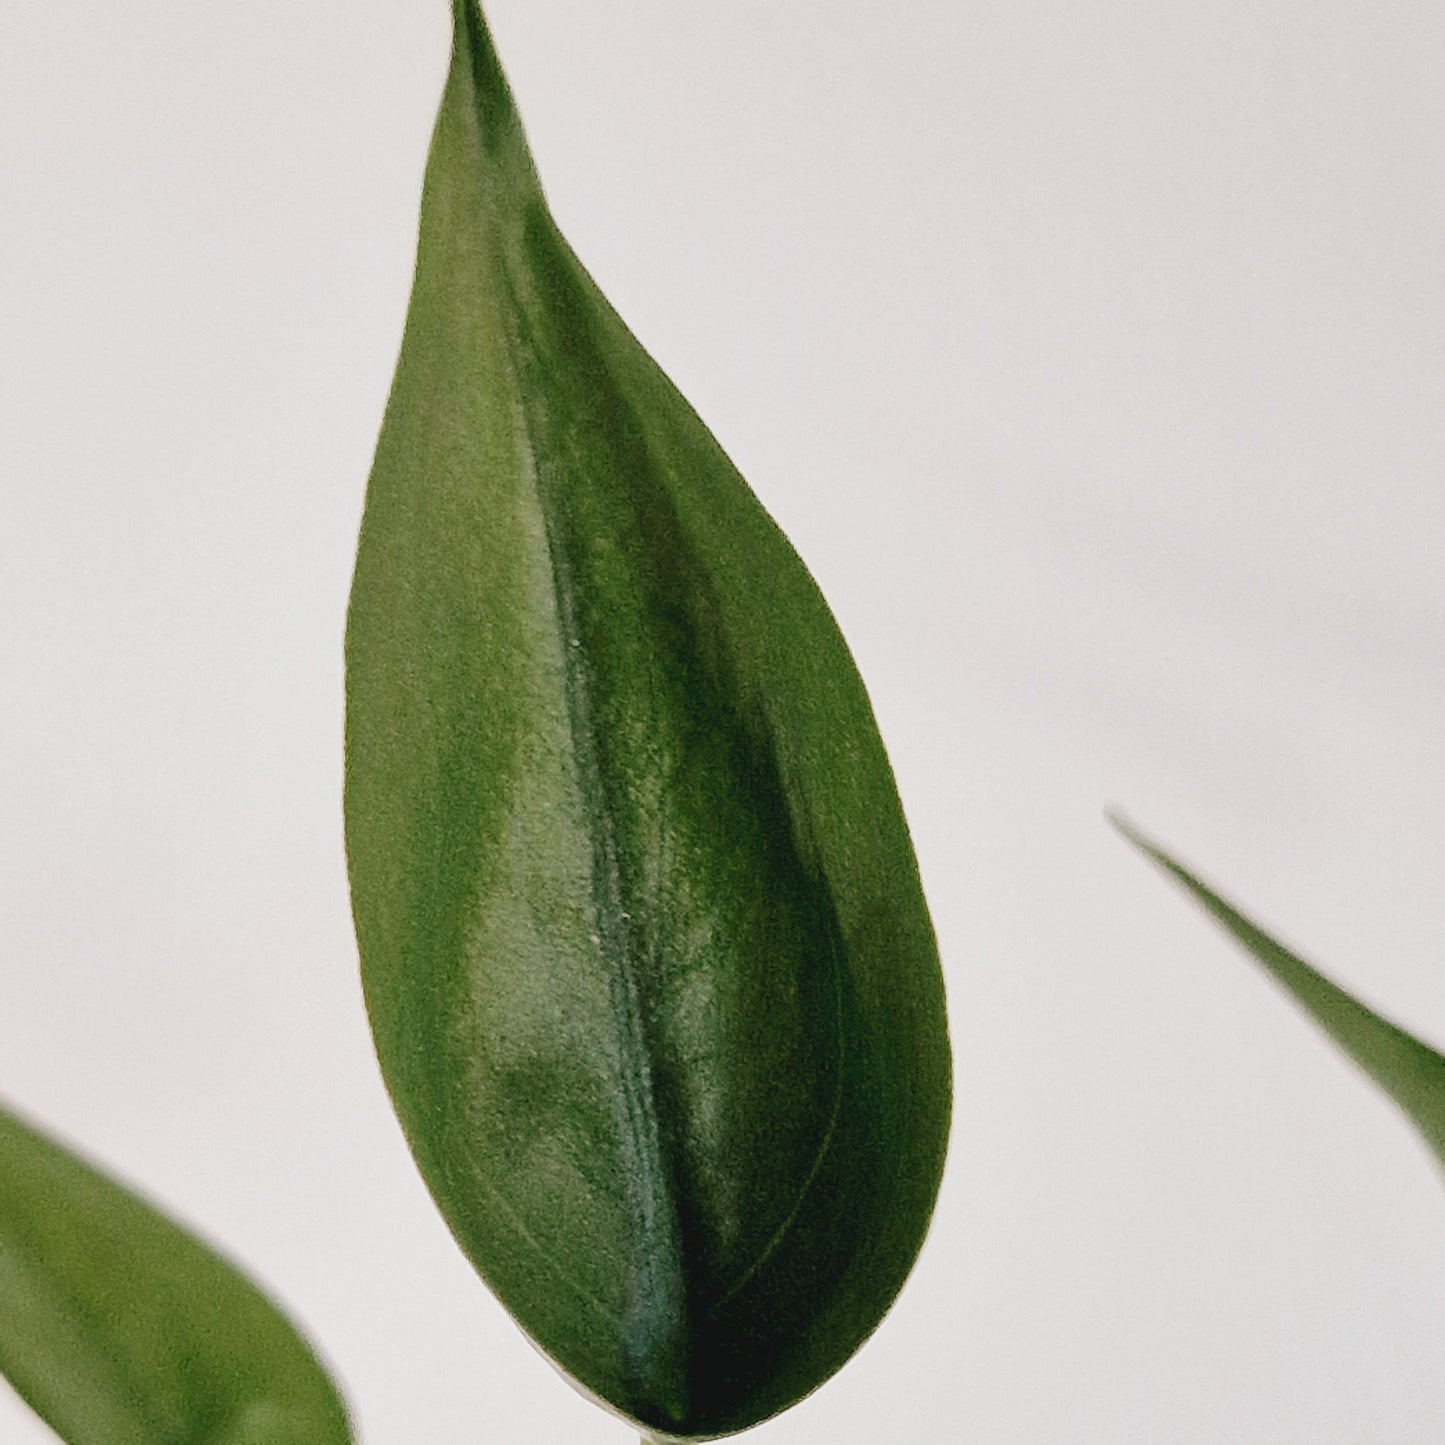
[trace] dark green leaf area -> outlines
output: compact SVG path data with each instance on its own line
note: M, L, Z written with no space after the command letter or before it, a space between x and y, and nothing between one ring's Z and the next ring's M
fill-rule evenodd
M1314 1019L1336 1044L1386 1092L1418 1129L1439 1160L1445 1166L1445 1057L1406 1031L1378 1015L1282 945L1179 863L1128 825L1115 820L1123 833L1189 892L1202 907L1255 958Z
M456 50L429 161L413 304L366 503L348 630L347 840L364 983L381 1066L417 1161L460 1245L521 1324L580 1383L653 1433L698 1437L743 1428L805 1394L846 1360L891 1303L922 1241L941 1169L949 1109L949 1059L935 946L890 771L854 664L812 580L711 437L599 294L550 220L478 11L458 4Z
M31 1407L70 1445L344 1445L351 1439L341 1401L308 1347L271 1303L229 1265L145 1203L8 1113L0 1109L0 1368Z

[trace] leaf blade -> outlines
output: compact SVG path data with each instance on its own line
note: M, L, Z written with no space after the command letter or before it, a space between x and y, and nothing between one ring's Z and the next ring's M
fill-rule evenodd
M948 1123L950 1072L937 951L890 770L856 669L814 582L706 429L601 296L548 215L514 110L476 5L457 3L453 61L429 160L412 309L368 493L348 627L347 838L363 978L383 1074L423 1174L464 1251L535 1340L586 1387L656 1434L721 1433L780 1410L835 1370L874 1326L912 1264L936 1193Z
M1304 1009L1345 1054L1387 1094L1411 1122L1444 1167L1445 1163L1445 1057L1416 1037L1375 1012L1272 937L1171 856L1121 818L1115 817L1112 823L1135 846L1185 888L1205 910L1258 961L1268 974Z
M351 1439L341 1401L313 1354L275 1307L230 1265L147 1203L8 1111L0 1108L0 1368L22 1397L69 1445L151 1445L158 1441L212 1440L231 1445L344 1445Z

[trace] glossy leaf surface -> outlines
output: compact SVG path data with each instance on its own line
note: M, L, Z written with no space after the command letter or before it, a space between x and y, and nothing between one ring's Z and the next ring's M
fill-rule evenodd
M383 1074L420 1169L461 1247L522 1326L577 1382L655 1435L691 1437L735 1431L784 1407L828 1377L878 1323L913 1263L936 1195L948 1125L950 1066L935 945L895 787L859 677L816 585L706 429L611 309L553 225L479 9L456 4L454 53L427 169L415 283L402 351L368 491L348 625L347 843L366 997Z
M147 1204L4 1110L0 1110L0 1370L67 1445L345 1445L351 1438L338 1396L308 1347L272 1304L226 1262Z
M1183 886L1218 923L1222 925L1394 1101L1417 1128L1441 1163L1445 1166L1445 1057L1407 1032L1372 1011L1275 940L1165 852L1124 823L1115 820L1123 834Z

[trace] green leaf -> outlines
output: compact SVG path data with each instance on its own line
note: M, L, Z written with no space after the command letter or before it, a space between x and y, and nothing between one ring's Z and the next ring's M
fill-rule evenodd
M25 1400L70 1445L345 1445L351 1439L342 1405L326 1375L292 1327L256 1288L201 1243L131 1193L0 1108L0 1368Z
M1445 1057L1407 1032L1370 1010L1260 929L1217 893L1124 821L1116 818L1114 823L1127 838L1183 885L1215 920L1220 923L1313 1018L1336 1043L1387 1093L1418 1129L1434 1153L1445 1165Z
M453 58L428 163L412 306L366 502L348 628L346 823L352 891L367 1002L382 1070L421 1172L463 1250L524 1329L577 1382L653 1435L689 1438L738 1430L787 1406L834 1372L876 1325L902 1284L923 1238L941 1172L949 1117L950 1065L937 953L896 791L861 681L815 583L703 425L614 313L554 227L479 9L457 0Z

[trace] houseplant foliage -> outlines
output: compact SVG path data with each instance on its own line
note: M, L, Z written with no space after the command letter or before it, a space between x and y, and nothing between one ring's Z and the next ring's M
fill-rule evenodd
M949 1118L950 1068L939 966L910 843L866 694L831 615L804 567L699 420L602 297L551 221L509 91L475 0L456 0L453 57L427 167L414 293L363 518L347 637L346 839L367 1004L383 1073L419 1168L462 1249L523 1328L577 1383L654 1437L701 1438L737 1431L786 1407L834 1372L880 1321L923 1241L941 1170Z
M67 1445L153 1445L157 1442L205 1441L217 1445L347 1445L351 1438L341 1401L311 1351L273 1305L234 1268L146 1203L4 1109L0 1111L0 1370Z
M1441 1164L1445 1166L1445 1057L1417 1038L1366 1007L1273 938L1171 856L1122 820L1114 819L1121 832L1178 883L1308 1012L1333 1041L1383 1089L1416 1127Z
M660 1441L728 1433L781 1409L834 1371L880 1318L907 1273L932 1209L948 1126L949 1062L935 949L894 787L859 679L814 584L706 431L597 292L551 222L480 12L470 0L454 5L455 49L429 167L415 295L368 501L348 638L347 835L367 995L384 1072L419 1165L462 1247L531 1335L580 1383ZM69 1445L346 1445L350 1436L341 1400L307 1345L247 1279L155 1209L10 1113L0 1110L0 1369ZM1445 1058L1331 984L1166 853L1125 828L1392 1096L1445 1163Z

